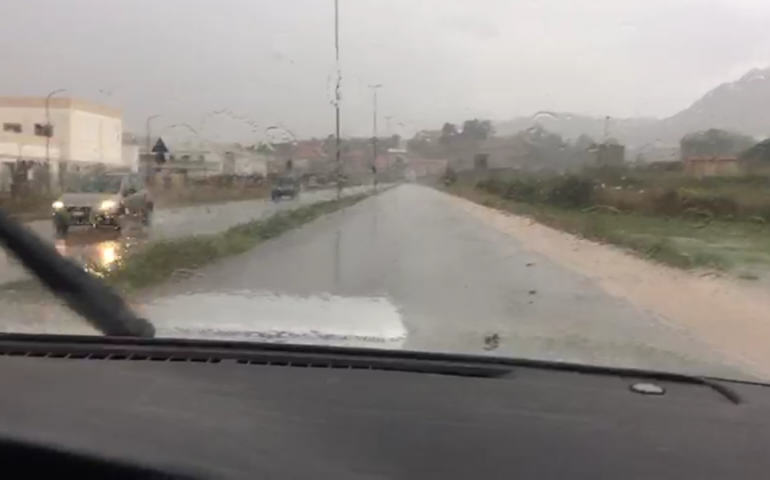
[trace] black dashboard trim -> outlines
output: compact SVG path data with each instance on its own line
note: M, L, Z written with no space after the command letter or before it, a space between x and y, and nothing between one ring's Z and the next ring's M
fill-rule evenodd
M331 368L351 368L392 370L467 376L498 377L512 374L512 367L523 367L674 382L705 386L715 391L737 406L746 400L726 383L740 381L649 370L601 366L576 363L482 355L334 346L172 338L145 338L34 334L15 334L0 334L0 356L43 356L51 358L84 358L121 360L193 361L215 363L227 360L245 364L251 363L277 365ZM755 383L762 386L770 385Z

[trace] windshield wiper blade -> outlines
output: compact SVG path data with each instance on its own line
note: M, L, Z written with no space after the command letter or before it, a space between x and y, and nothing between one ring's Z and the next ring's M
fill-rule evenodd
M155 333L154 326L149 322L135 315L120 296L104 283L70 260L59 254L54 247L40 238L24 226L9 217L4 210L0 208L0 242L10 252L53 293L84 318L95 328L105 335L112 336L153 337Z

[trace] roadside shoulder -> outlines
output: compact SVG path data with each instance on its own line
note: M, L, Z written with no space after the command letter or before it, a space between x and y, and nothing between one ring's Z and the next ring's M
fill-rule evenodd
M653 311L668 321L687 329L706 343L729 355L761 375L770 376L770 351L767 347L767 340L770 336L770 295L741 285L728 279L701 275L656 264L634 256L618 248L589 241L535 222L531 219L493 209L456 196L447 195L448 201L498 230L516 238L525 249L544 255L564 267L583 274L595 281L608 293L626 300L640 308Z

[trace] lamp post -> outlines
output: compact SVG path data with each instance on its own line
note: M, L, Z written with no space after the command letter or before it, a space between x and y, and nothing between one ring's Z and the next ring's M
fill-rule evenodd
M66 90L62 88L50 92L45 99L45 114L46 118L45 133L46 140L45 149L45 154L46 164L49 174L51 170L50 165L50 142L53 131L52 131L50 115L50 101L53 96L59 93L64 93ZM49 191L51 188L51 181L49 176L47 182ZM62 177L58 175L60 167L56 169L57 173L57 176ZM58 156L61 157L61 149Z
M373 183L375 190L377 185L377 172L376 168L377 166L378 144L378 130L377 126L378 116L378 90L383 86L380 84L376 84L368 86L373 92L373 125L372 146L373 156L372 165Z
M341 149L340 126L340 112L341 90L340 46L339 45L339 0L334 0L334 31L335 53L336 71L337 75L335 87L335 133L336 155L336 170L337 198L341 198L342 186L342 174Z
M50 115L50 101L53 96L59 93L65 92L65 89L58 89L51 92L46 96L45 101L45 108L46 124L45 128L46 142L46 162L49 162L50 158L50 139L52 135Z

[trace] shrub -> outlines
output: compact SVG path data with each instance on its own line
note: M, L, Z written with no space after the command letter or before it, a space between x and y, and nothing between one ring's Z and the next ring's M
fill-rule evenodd
M720 217L733 216L737 215L740 209L738 204L735 199L730 196L709 192L688 191L682 193L682 206L684 210L696 209L700 211L708 211L711 215Z
M490 178L484 179L476 183L475 188L483 191L488 193L502 196L506 189L506 182L496 178Z
M546 202L554 206L565 208L585 208L593 204L594 183L592 180L572 175L567 175L555 184L546 194Z
M682 209L682 201L677 190L670 189L659 193L652 193L652 209L654 214L673 216L678 214Z
M538 202L540 197L539 185L533 181L526 181L517 179L508 182L503 194L504 198L519 202L533 204Z
M457 182L458 178L457 172L451 167L447 167L442 177L442 180L445 185L449 186Z

